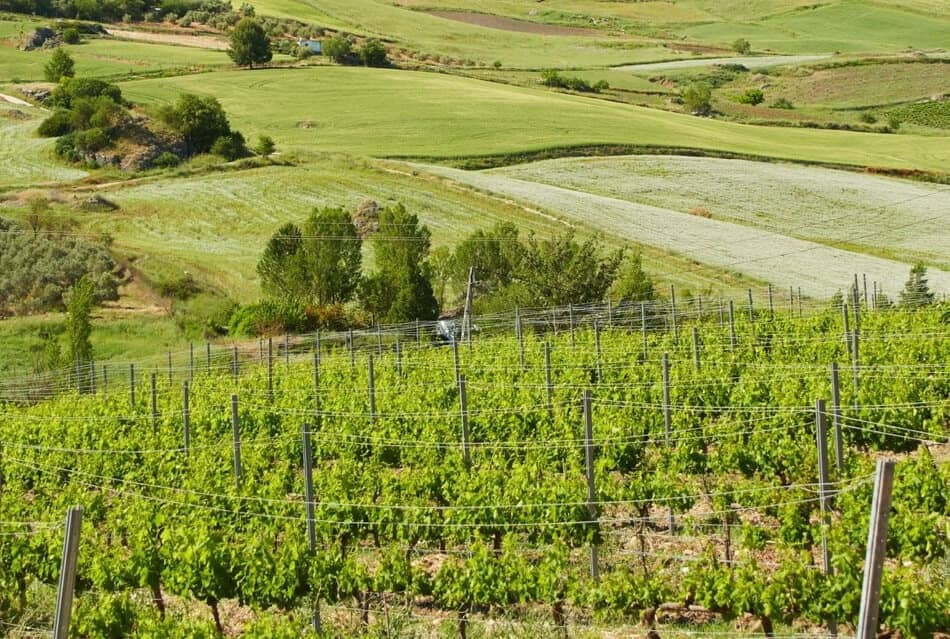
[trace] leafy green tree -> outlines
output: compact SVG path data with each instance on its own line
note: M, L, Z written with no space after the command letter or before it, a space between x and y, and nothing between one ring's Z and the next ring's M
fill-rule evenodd
M643 268L642 263L642 256L639 251L632 255L628 256L620 268L617 276L610 289L610 298L622 302L634 302L655 300L656 296L655 286L653 281Z
M339 34L338 35L326 41L323 46L323 50L324 54L335 62L342 64L346 63L352 54L352 42L345 34Z
M761 104L764 100L764 94L762 90L757 88L748 88L738 98L739 103L755 105Z
M67 44L75 45L80 43L81 39L78 29L71 27L70 28L64 29L62 34L63 42Z
M743 38L739 38L732 43L732 49L738 53L745 55L751 52L751 45L748 40Z
M379 40L373 39L369 39L361 48L359 54L361 62L366 66L375 67L384 67L389 65L386 48Z
M602 301L615 278L624 256L622 249L602 257L600 243L593 239L589 239L582 243L576 241L572 230L563 235L544 240L530 236L524 248L524 254L513 274L521 287L521 302L534 306L550 306Z
M460 294L464 293L470 267L474 267L476 272L476 296L490 295L512 284L516 268L524 255L519 239L519 232L516 226L509 222L501 222L487 230L478 230L460 243L455 250L452 267L451 280Z
M239 21L232 32L230 41L231 45L228 54L237 65L253 68L254 64L264 64L271 61L273 55L270 40L263 28L258 21L247 16Z
M75 74L75 63L72 57L63 49L57 48L53 53L50 59L44 67L44 76L47 81L57 83L64 78L72 78Z
M93 360L93 349L90 338L92 329L90 316L95 300L95 288L91 279L87 276L83 276L73 287L70 294L66 324L69 347L70 364L76 366L78 370L90 365ZM87 391L90 384L88 379L80 379L80 388Z
M287 223L279 228L277 232L271 237L257 266L257 272L261 280L261 286L266 294L276 297L290 297L295 295L300 291L296 286L296 281L301 275L297 270L296 256L302 249L302 235L300 229L295 224Z
M229 161L235 160L247 156L248 152L243 135L237 131L231 131L230 133L223 135L216 139L209 152L219 156Z
M426 226L420 225L417 216L409 212L400 204L379 211L379 230L371 240L375 258L376 272L365 280L362 289L362 297L365 307L383 321L393 323L415 319L435 319L438 314L438 304L433 292L429 277L428 257L431 233Z
M362 242L348 212L341 208L326 208L313 211L303 227L303 249L299 270L307 275L304 285L304 298L321 306L343 303L351 300L357 291L361 278L362 252Z
M183 136L189 155L208 152L219 138L231 133L230 125L223 108L216 98L211 96L201 97L191 94L180 94L174 105L161 111L160 115L165 122Z
M707 83L698 82L690 85L683 91L682 96L683 104L687 111L695 115L708 115L711 111L711 89Z
M274 141L271 137L265 135L261 135L258 140L257 144L254 148L255 153L264 157L269 156L275 152L276 148Z
M933 304L934 300L934 293L930 291L928 281L926 277L927 270L923 263L917 263L912 268L908 279L905 284L904 288L900 293L900 304L902 307L912 309Z

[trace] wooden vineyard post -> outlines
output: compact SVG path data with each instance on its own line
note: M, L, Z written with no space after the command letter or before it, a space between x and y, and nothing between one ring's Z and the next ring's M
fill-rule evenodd
M190 408L189 383L186 379L183 383L183 402L182 407L183 429L183 437L185 454L188 454L190 446Z
M102 367L102 382L101 389L104 396L107 393L108 381L108 369L107 365L103 364Z
M771 283L768 283L767 287L768 293L769 317L770 321L774 321L774 312L773 293L773 289Z
M751 287L748 290L748 311L749 319L750 323L754 323L755 319L754 318L753 297Z
M701 368L701 359L700 348L699 331L697 326L692 328L693 345L694 361L696 370L699 371Z
M273 392L273 342L272 337L268 337L267 350L267 396L269 402L273 402L274 395Z
M674 338L674 343L678 343L678 329L676 313L676 308L675 287L671 283L670 287L671 299L671 314L672 326Z
M461 376L460 357L457 341L452 341L453 362L454 378L456 386L457 386Z
M670 376L669 353L664 353L662 359L662 371L663 393L665 445L668 450L671 445L671 431L672 427L671 420L671 399ZM668 529L672 535L674 528L674 519L672 507L670 507L668 515Z
M613 327L613 313L612 302L608 297L607 304L607 327L610 331Z
M302 428L303 449L302 453L303 459L308 545L308 550L312 557L316 555L315 502L313 483L312 452L310 429L310 425L304 424ZM322 633L322 628L320 612L320 601L318 595L314 595L312 615L312 623L314 631L318 635Z
M819 398L816 402L815 414L816 420L816 436L818 463L819 489L819 498L821 518L821 538L823 569L824 574L833 576L833 569L830 550L828 544L828 527L830 523L830 499L826 417L826 401ZM830 616L827 620L829 635L837 636L836 620Z
M53 639L68 639L76 576L83 508L77 506L70 509L67 514L62 556L58 584L53 630Z
M525 357L523 333L523 328L520 314L520 310L518 306L515 307L515 328L516 334L519 344L519 359L522 372L525 368Z
M701 294L697 295L698 311L697 319L701 322L704 316L703 303L703 299Z
M134 414L136 404L135 389L136 384L135 379L135 367L134 363L130 363L129 375L130 387L130 405Z
M868 296L867 275L862 273L863 282L863 286L864 302L866 308L870 308L870 304Z
M648 355L648 340L647 335L646 312L646 304L642 301L640 305L641 315L641 329L642 341L643 359L646 360Z
M843 476L843 445L841 421L841 413L840 392L838 363L834 361L831 365L832 407L837 477L840 480Z
M233 435L233 459L235 478L237 490L240 491L242 484L242 473L241 452L238 396L232 393L231 400L232 425Z
M737 339L736 338L735 319L734 314L734 305L732 299L729 302L729 312L730 334L730 347L732 352L735 352L736 348Z
M600 335L599 324L595 319L593 325L595 344L596 370L598 384L603 381Z
M321 398L320 400L320 354L319 350L316 350L313 355L313 372L314 394L314 401L316 420L316 425L319 426L320 424Z
M569 318L569 323L570 339L572 351L575 347L575 331L574 318L573 305L569 304L568 308Z
M194 377L194 345L192 341L189 345L189 381L193 381Z
M153 434L157 434L158 425L157 402L156 373L153 371L150 376L151 404L151 422Z
M597 525L598 511L596 504L596 495L594 469L594 460L591 397L590 389L585 389L583 397L583 409L585 425L585 462L587 486L587 498L588 514L591 521ZM590 549L590 575L595 581L599 581L599 569L598 546L592 543Z
M402 346L401 342L397 340L395 344L396 366L397 378L401 379L403 375L402 360Z
M464 462L466 467L471 467L471 462L469 444L468 408L467 397L467 387L464 375L458 378L458 385L460 404L461 426L462 449Z
M238 350L236 345L232 347L232 372L234 381L237 382L239 375L239 365Z
M207 369L207 373L210 375L212 371L212 351L210 342L206 342L206 351Z
M174 379L173 378L172 354L170 350L167 355L167 365L168 381L170 387Z
M798 316L800 320L803 315L803 307L801 287L798 287Z
M549 417L553 420L554 416L553 399L553 390L551 364L551 347L550 342L544 342L544 349L545 383L546 388L547 404Z
M284 338L284 348L285 362L285 366L289 367L290 363L290 353L289 334L285 333Z
M375 385L374 362L374 355L370 354L368 357L368 384L369 406L369 416L371 425L376 423L376 406Z
M877 464L868 533L867 547L860 603L859 621L855 639L876 639L877 633L882 572L886 551L887 531L895 464L893 460L878 459Z
M383 348L382 337L381 326L378 322L376 325L377 351L377 356L381 358L383 355Z
M849 322L849 310L847 301L843 300L842 303L842 315L844 335L844 340L848 354L852 355L852 345Z
M354 340L354 333L352 329L350 329L347 334L347 344L349 351L350 360L351 366L351 370L355 370L355 363Z

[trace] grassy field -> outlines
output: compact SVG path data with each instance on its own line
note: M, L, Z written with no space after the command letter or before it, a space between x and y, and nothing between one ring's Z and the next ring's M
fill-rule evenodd
M611 158L577 158L539 162L496 170L495 174L686 213L704 208L714 219L739 223L791 237L828 244L848 245L867 253L884 255L905 262L920 260L950 271L950 234L946 217L934 214L950 210L950 189L940 186L818 168L723 159L647 156Z
M522 88L438 74L385 70L324 67L299 69L228 72L123 83L123 90L130 99L151 104L168 103L181 91L218 96L238 126L250 134L268 133L284 148L303 151L345 152L356 155L453 157L503 153L579 144L625 144L678 146L788 159L882 167L945 170L950 163L950 145L945 137L888 136L833 131L751 127L536 89ZM273 100L283 94L288 100Z
M16 106L0 100L0 170L0 192L17 187L24 188L32 185L80 179L86 175L84 171L66 166L55 161L51 156L53 141L35 137L34 132L40 120L36 108Z
M429 165L427 171L564 216L580 225L593 227L612 236L673 252L699 263L732 270L763 282L770 282L781 287L800 286L806 294L818 297L830 296L847 285L853 273L866 273L869 280L880 282L888 294L896 294L906 280L910 265L794 238L781 233L579 191L563 187L516 179L497 173L474 172ZM938 290L950 289L950 271L931 270L930 281ZM877 233L862 230L855 238L873 239Z

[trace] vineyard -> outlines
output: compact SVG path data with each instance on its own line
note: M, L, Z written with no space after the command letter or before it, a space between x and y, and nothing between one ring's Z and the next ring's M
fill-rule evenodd
M327 636L568 637L645 635L652 627L664 637L758 635L789 637L856 634L876 463L883 457L896 460L880 600L880 626L913 638L950 632L950 326L947 303L912 312L847 305L806 315L724 305L675 309L665 305L529 312L474 320L461 341L439 345L418 324L358 333L283 337L249 346L198 348L154 362L71 371L52 381L22 380L0 384L0 637L51 636L67 509L82 506L71 637L298 637L318 629Z

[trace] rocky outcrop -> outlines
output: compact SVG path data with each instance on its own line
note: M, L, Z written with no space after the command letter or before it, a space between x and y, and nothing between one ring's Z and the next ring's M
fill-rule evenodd
M22 44L20 48L25 51L30 51L38 49L43 49L54 48L62 44L62 37L49 27L40 27L35 30L34 33L27 37L26 41Z

